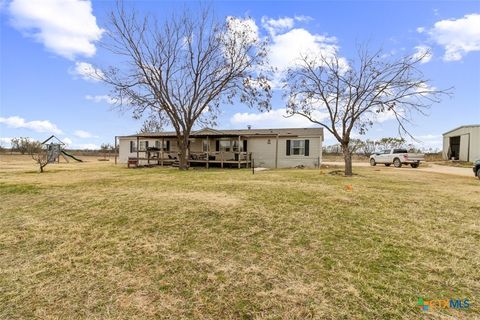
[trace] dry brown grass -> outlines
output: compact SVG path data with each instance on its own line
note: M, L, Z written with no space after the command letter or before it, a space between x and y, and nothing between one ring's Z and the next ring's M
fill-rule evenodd
M472 162L462 161L451 161L445 160L447 161L435 161L434 163L439 165L456 167L467 168L472 168L473 164Z
M332 162L330 161L339 162L344 162L344 160L343 155L339 154L323 154L322 156L322 160L325 161ZM370 156L353 154L352 157L352 161L355 162L367 162L369 161L369 157Z
M355 168L357 175L351 178L329 173L333 170L270 170L253 174L248 170L194 170L183 172L168 168L130 169L107 162L92 161L47 166L45 174L38 174L30 159L0 156L0 318L11 319L39 318L56 319L76 318L257 319L445 319L449 316L473 319L480 317L479 299L480 293L480 224L480 184L473 178L378 167ZM425 315L416 306L418 296L428 299L467 298L472 302L469 310L435 310Z

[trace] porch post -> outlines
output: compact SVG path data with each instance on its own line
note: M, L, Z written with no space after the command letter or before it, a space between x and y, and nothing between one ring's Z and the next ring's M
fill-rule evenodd
M139 137L137 134L136 141L136 148L137 164L137 168L139 165Z
M147 156L147 161L149 167L150 164L150 153L147 149L147 147L145 151L145 152Z
M164 137L162 137L161 152L161 166L163 167L164 149L165 143L164 139L165 141Z
M206 168L209 169L209 150L210 148L209 137L207 134L207 153L206 158L207 156L206 161Z
M238 167L240 170L241 166L241 156L240 147L241 141L241 137L239 134L238 139L238 149L237 147L238 155Z
M115 142L114 140L115 150L114 148L115 152L114 150L115 154L115 166L117 163L117 136L115 136Z
M276 138L276 144L275 159L275 168L278 168L278 146L279 140L279 136L277 133Z

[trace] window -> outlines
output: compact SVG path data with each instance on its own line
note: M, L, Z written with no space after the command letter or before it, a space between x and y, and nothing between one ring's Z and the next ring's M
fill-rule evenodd
M164 140L163 143L163 151L169 151L169 142L168 140ZM162 150L162 141L160 140L156 140L155 143L155 148L160 149L158 150Z
M291 145L291 150L290 154L295 155L304 155L305 153L305 140L292 140Z
M232 141L233 145L233 151L236 152L242 152L243 150L243 144L240 144L240 149L239 146L239 142L238 140L234 140Z
M219 141L220 143L220 151L228 152L231 151L231 141L229 140L221 140Z
M394 149L393 153L397 154L398 153L407 153L409 152L405 149Z
M286 140L286 155L288 156L292 155L309 156L309 145L310 140L306 139L308 140Z
M134 141L130 141L130 152L132 153L137 151L136 142Z
M148 146L147 141L139 141L139 150L141 151L145 151Z
M239 143L238 139L232 139L224 138L215 141L216 147L215 145L215 149L218 153L218 151L223 152L240 152L244 151L244 148L246 148L246 141L244 140Z

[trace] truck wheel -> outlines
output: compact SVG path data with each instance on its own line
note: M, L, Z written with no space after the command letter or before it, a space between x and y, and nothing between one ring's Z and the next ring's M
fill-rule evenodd
M370 165L372 166L376 166L376 164L375 159L371 158L373 159L370 159Z
M402 166L402 164L399 158L395 158L393 162L394 166L397 168L401 168Z
M480 168L478 169L477 170L477 178L480 179Z
M392 164L389 163L385 163L384 165L388 167Z
M419 167L419 163L412 163L411 166L413 168L418 168Z

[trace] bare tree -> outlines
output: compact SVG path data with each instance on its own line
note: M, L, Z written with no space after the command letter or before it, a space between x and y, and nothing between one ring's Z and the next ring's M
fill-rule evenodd
M404 138L400 137L401 138L391 137L385 137L377 141L377 145L383 149L389 149L400 148L405 147L406 141Z
M252 20L229 17L222 21L216 20L209 9L204 9L198 14L191 14L187 9L179 15L173 15L161 22L150 16L141 16L132 10L126 11L123 4L119 3L116 10L110 14L110 24L107 31L107 39L102 45L125 60L119 67L111 67L102 71L102 78L113 87L113 95L123 104L132 109L134 117L140 117L146 112L154 112L167 124L173 127L176 133L179 151L180 169L186 169L190 134L195 125L213 123L222 103L233 103L235 98L241 102L264 109L270 109L271 90L268 79L268 69L266 65L266 44L258 36L256 27Z
M100 150L103 155L103 159L106 160L108 155L109 158L110 156L111 151L114 151L115 147L108 143L102 143L100 147Z
M165 121L158 112L152 112L148 115L147 119L145 119L139 132L142 133L153 133L162 131L163 127L162 125Z
M368 156L374 153L375 153L377 146L377 141L368 139L366 140L361 142L357 152L362 154Z
M411 135L406 127L415 112L425 115L425 111L431 104L439 102L441 94L448 94L448 90L438 90L431 86L418 67L424 56L406 56L396 59L383 58L380 51L372 54L365 49L358 49L358 61L347 61L339 56L338 52L317 56L310 56L306 55L301 58L298 65L289 69L285 80L286 94L288 101L287 109L291 115L297 114L305 117L312 122L322 126L334 136L341 145L345 164L345 175L352 176L352 151L349 146L351 141L351 134L353 130L363 135L373 125L377 117L387 115L397 120L400 134Z
M30 145L28 152L32 157L33 160L39 165L40 173L44 173L44 168L49 162L48 151L44 148L43 148L41 144Z
M11 150L16 152L20 152L22 155L26 154L31 155L33 151L34 152L39 148L41 147L41 143L30 138L26 137L21 137L17 138L12 138L11 141Z

